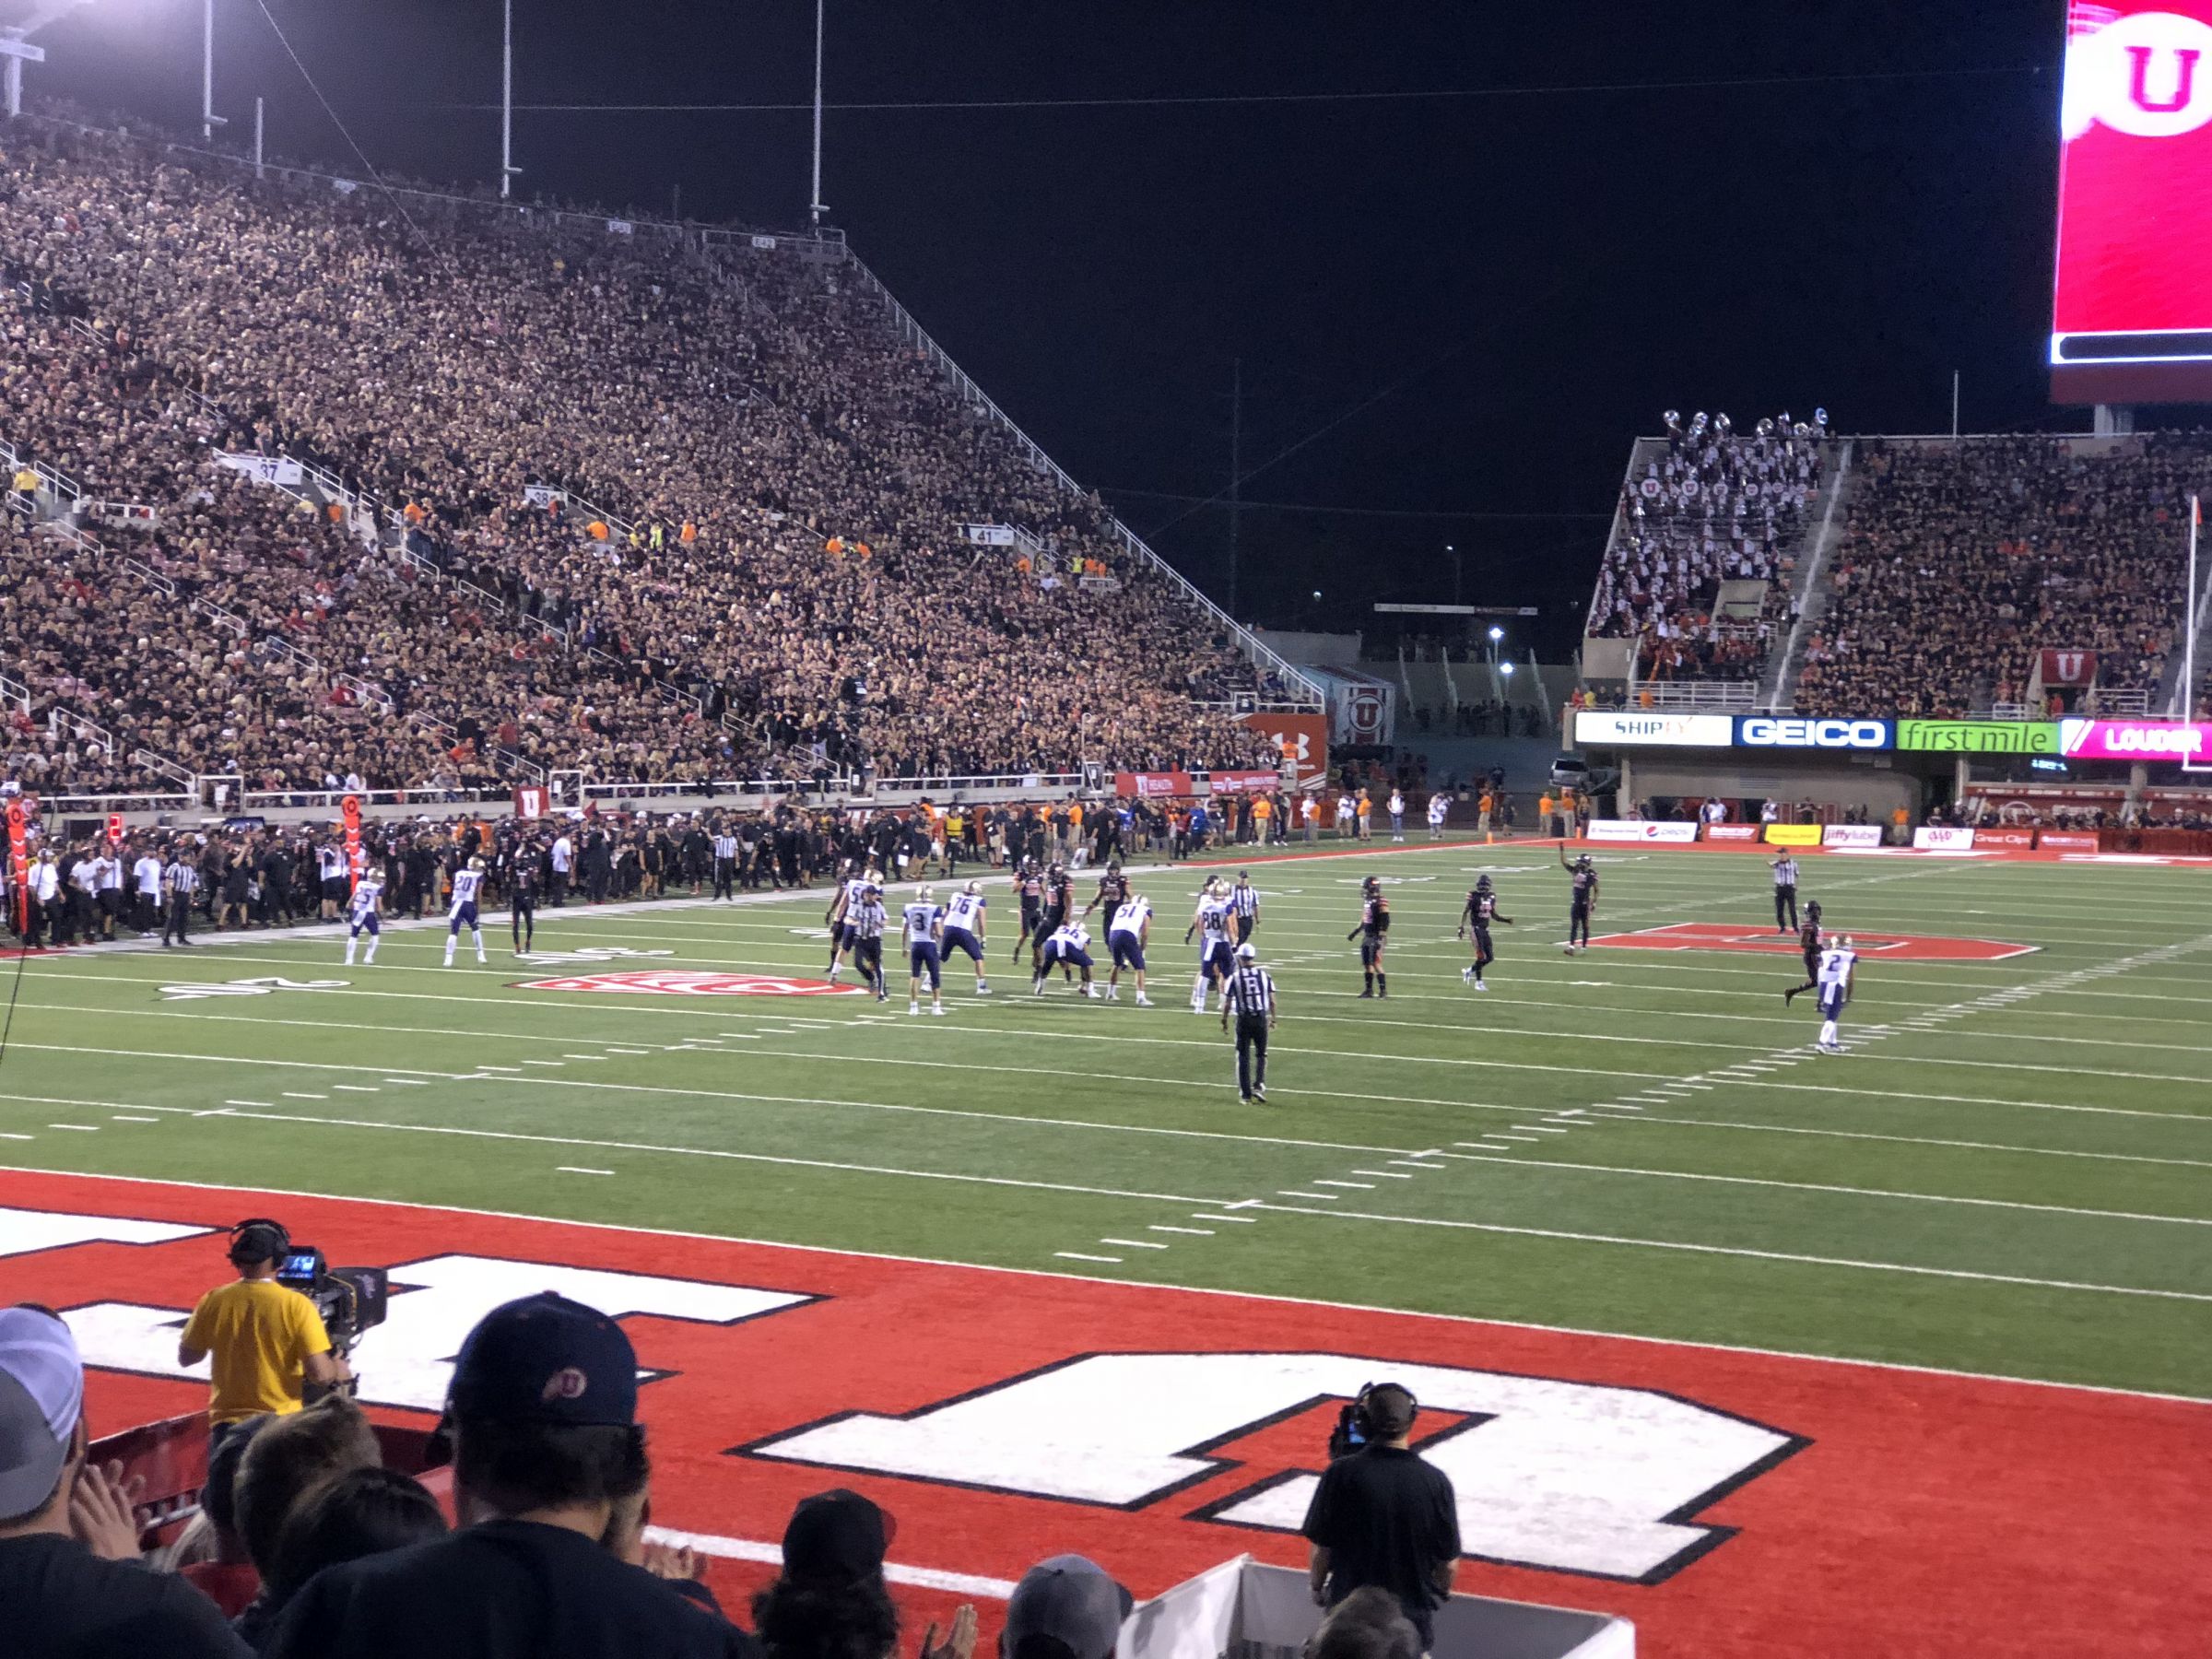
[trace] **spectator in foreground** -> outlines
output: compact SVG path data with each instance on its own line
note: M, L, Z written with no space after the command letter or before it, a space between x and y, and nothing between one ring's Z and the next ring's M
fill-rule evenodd
M895 1529L895 1521L865 1496L841 1488L804 1499L796 1508L782 1537L782 1573L753 1598L756 1629L771 1659L885 1659L898 1649L899 1617L883 1577L883 1562ZM971 1659L978 1625L972 1605L958 1608L950 1635L941 1646L933 1623L922 1642L922 1659Z
M1449 1596L1461 1547L1455 1496L1448 1477L1408 1448L1418 1406L1409 1389L1386 1382L1363 1390L1353 1409L1359 1448L1331 1462L1317 1485L1301 1530L1311 1544L1310 1580L1317 1605L1332 1608L1363 1587L1377 1586L1392 1593L1418 1631L1423 1652L1433 1646L1432 1611Z
M1356 1591L1330 1609L1313 1636L1306 1642L1302 1659L1422 1659L1422 1637L1406 1617L1393 1593L1372 1584Z
M261 1429L276 1420L272 1415L240 1423L219 1442L212 1443L200 1499L200 1512L179 1542L171 1561L181 1575L209 1597L227 1617L236 1619L254 1601L262 1583L237 1525L235 1498L238 1471L245 1451Z
M380 1465L382 1453L367 1419L351 1398L331 1396L302 1411L267 1418L240 1458L232 1502L236 1531L259 1580L261 1591L234 1622L241 1636L256 1646L264 1645L273 1626L276 1608L270 1592L279 1539L304 1495L348 1471Z
M688 1555L649 1571L642 1536L650 1476L643 1429L637 1422L637 1356L620 1326L598 1312L548 1292L497 1307L468 1335L456 1361L447 1403L460 1530L400 1550L324 1569L293 1596L263 1652L281 1659L759 1659L752 1638L662 1579L688 1570Z
M396 1550L416 1543L445 1535L449 1529L434 1497L413 1477L380 1465L354 1469L326 1481L302 1496L280 1532L267 1584L267 1607L272 1620L305 1583L324 1568Z
M1050 1558L1027 1571L1009 1599L1000 1640L1000 1659L1112 1659L1123 1625L1135 1605L1131 1593L1088 1559L1072 1554Z
M71 1332L59 1316L40 1307L18 1306L0 1311L0 1630L12 1659L247 1659L251 1652L231 1633L215 1605L182 1579L156 1574L139 1561L139 1529L119 1468L88 1465L81 1362Z

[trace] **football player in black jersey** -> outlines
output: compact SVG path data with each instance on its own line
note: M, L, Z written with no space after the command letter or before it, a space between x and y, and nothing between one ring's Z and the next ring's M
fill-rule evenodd
M1127 900L1130 891L1129 882L1123 873L1118 859L1110 860L1100 877L1097 894L1082 913L1081 919L1087 920L1094 911L1104 910L1109 925L1121 904Z
M1803 924L1798 933L1806 975L1806 981L1784 991L1785 1006L1793 1002L1796 994L1817 989L1823 943L1821 922L1822 908L1818 899L1806 901Z
M1072 881L1060 861L1054 859L1048 867L1042 881L1042 915L1030 935L1033 971L1041 974L1044 971L1043 946L1068 921L1072 904ZM1063 964L1064 980L1072 981L1073 975Z
M1599 879L1590 856L1585 853L1569 864L1563 846L1559 850L1562 867L1568 870L1571 878L1570 936L1565 947L1569 954L1588 947L1590 936L1590 920L1598 896Z
M515 851L509 875L511 918L514 954L518 957L534 948L535 915L540 885L540 851L534 840L524 843Z
M1475 956L1474 964L1463 970L1463 982L1469 982L1478 991L1488 990L1483 976L1485 968L1496 959L1489 932L1492 921L1508 925L1514 924L1512 919L1499 912L1490 876L1483 874L1467 898L1457 936L1465 940L1472 927Z
M1364 985L1361 997L1387 997L1387 981L1384 967L1384 956L1390 922L1389 909L1377 878L1370 876L1362 882L1362 919L1346 937L1359 940Z
M1014 884L1019 902L1020 925L1010 959L1018 963L1023 944L1034 938L1036 945L1032 949L1032 966L1050 930L1042 927L1044 879L1034 859L1025 855L1019 861Z

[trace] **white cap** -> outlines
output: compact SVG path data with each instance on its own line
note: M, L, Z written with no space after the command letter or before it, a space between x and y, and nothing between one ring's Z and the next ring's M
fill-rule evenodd
M1239 959L1245 960L1252 960L1256 959L1256 947L1249 942L1239 946L1236 953Z

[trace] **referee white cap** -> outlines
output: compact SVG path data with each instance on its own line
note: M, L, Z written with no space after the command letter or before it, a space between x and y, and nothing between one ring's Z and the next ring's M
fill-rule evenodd
M1256 947L1248 942L1240 946L1237 950L1238 959L1248 960L1256 959Z

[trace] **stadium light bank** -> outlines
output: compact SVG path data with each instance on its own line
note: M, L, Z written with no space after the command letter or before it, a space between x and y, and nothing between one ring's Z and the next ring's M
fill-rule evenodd
M23 65L45 61L44 49L30 43L29 36L82 6L93 4L93 0L42 0L27 19L0 30L0 54L6 57L6 98L8 116L20 116ZM214 0L202 0L202 137L211 142L215 128L226 123L212 112Z

